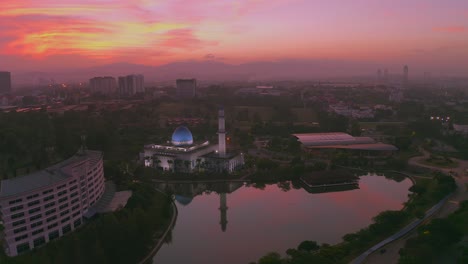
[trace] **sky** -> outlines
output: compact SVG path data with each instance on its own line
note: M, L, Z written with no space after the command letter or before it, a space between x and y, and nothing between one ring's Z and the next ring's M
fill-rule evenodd
M32 70L76 68L122 62L149 65L160 65L178 61L205 60L236 64L260 61L297 60L312 60L321 59L376 62L383 64L407 64L444 72L459 72L461 68L468 68L468 0L234 0L24 0L2 0L0 11L0 70Z

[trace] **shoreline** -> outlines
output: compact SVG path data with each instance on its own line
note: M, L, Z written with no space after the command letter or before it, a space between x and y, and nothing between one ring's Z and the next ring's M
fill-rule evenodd
M158 242L153 247L151 250L138 264L141 264L152 263L148 261L151 260L157 253L162 246L168 234L173 228L175 224L178 214L177 206L175 204L173 199L171 199L172 215L171 220L165 231L162 236L158 238ZM166 196L168 195L161 191L156 189L156 191L158 191Z

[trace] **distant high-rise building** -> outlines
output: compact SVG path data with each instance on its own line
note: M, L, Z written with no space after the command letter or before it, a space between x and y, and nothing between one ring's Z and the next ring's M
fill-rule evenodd
M388 82L389 80L389 74L388 69L384 69L383 76L384 82Z
M196 79L178 79L176 80L177 92L177 97L181 99L186 99L195 97L196 93L196 88L197 84Z
M116 88L117 86L115 78L111 77L95 77L89 80L90 88L93 93L99 92L103 94L111 94L116 92Z
M379 69L377 71L377 80L378 82L382 81L382 71L383 70Z
M144 91L144 76L142 75L129 75L127 76L123 76L118 78L119 88L119 95L124 96L131 96L136 94L137 93L143 93Z
M406 88L407 88L408 84L408 79L409 69L407 65L405 65L403 69L403 87Z
M0 72L0 94L5 93L10 93L11 91L11 73L9 72Z

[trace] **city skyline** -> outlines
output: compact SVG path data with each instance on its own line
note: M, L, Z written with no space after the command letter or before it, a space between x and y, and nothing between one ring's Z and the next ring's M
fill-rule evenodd
M20 1L6 0L0 13L0 69L13 71L65 69L103 65L121 62L157 66L180 61L215 61L230 64L238 64L262 61L303 60L324 60L354 62L370 62L383 65L410 65L421 72L430 71L443 74L452 73L467 76L468 58L468 1L395 1L389 2L361 0L350 3L335 0L331 1L277 0L272 1L256 0L224 1L157 1L95 0L77 1L70 0Z

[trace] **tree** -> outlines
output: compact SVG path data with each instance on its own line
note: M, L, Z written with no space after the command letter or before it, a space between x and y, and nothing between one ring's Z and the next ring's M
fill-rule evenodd
M317 243L318 242L312 241L307 240L300 243L297 249L301 251L305 251L309 252L314 251L316 251L321 248L320 247Z
M260 259L258 263L259 264L281 264L285 263L282 259L280 254L276 252L271 252L261 258Z

